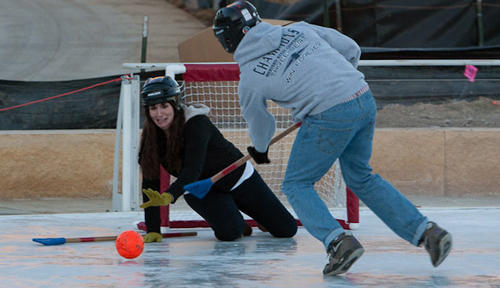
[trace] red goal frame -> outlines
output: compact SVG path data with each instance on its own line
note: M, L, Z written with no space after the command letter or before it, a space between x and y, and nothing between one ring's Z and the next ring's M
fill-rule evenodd
M195 64L180 64L186 69L181 69L182 73L182 78L184 82L224 81L239 81L239 66L235 63L197 63ZM359 198L346 186L346 199L347 219L336 219L344 229L356 229L359 225ZM205 220L170 220L170 211L169 206L161 207L161 224L162 228L200 228L211 227ZM162 167L161 187L161 191L166 191L170 185L170 175ZM257 227L256 221L250 219L245 221L253 227ZM141 230L147 230L143 221L136 225ZM301 226L301 222L297 219L297 224ZM175 69L179 70L179 64L177 64ZM216 69L213 68L216 64ZM166 70L168 71L168 66Z

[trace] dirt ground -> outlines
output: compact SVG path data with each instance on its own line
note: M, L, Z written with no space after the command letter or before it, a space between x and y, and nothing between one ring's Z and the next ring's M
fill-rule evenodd
M460 127L465 128L469 127L496 128L500 128L500 105L494 103L500 102L500 100L482 97L473 101L460 101L441 104L427 104L419 103L409 106L405 106L397 104L393 105L387 105L378 111L377 123L377 127L382 128L398 127L402 128L413 127L423 128L434 127Z
M377 128L401 128L458 127L466 128L469 127L494 128L500 128L500 105L494 103L500 103L500 97L493 99L482 97L473 101L457 101L438 104L429 104L419 103L411 105L386 105L378 111ZM212 9L199 9L195 11L188 11L184 4L184 0L166 0L170 3L189 12L209 27L212 23L215 13ZM277 3L291 4L297 0L273 0Z

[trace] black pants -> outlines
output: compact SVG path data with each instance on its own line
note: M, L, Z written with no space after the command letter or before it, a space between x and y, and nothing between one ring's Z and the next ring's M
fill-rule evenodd
M203 199L199 199L189 194L183 195L189 206L208 222L214 231L216 238L222 241L232 241L241 237L245 228L244 218L240 211L246 214L263 226L275 237L286 238L293 237L297 231L297 222L289 212L278 199L263 180L258 172L254 171L253 175L232 191L221 191L213 186L209 192Z

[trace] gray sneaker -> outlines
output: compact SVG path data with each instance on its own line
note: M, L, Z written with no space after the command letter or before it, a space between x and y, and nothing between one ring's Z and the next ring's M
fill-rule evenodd
M355 237L350 234L343 233L335 239L329 244L328 252L329 256L329 263L324 267L323 274L326 276L333 276L347 272L354 262L360 258L364 252L364 248L362 246Z
M434 267L439 266L445 259L448 255L451 250L452 246L452 239L451 235L445 230L439 227L436 223L429 221L426 229L420 241L420 245L423 244L426 250L429 254L431 258L431 261Z

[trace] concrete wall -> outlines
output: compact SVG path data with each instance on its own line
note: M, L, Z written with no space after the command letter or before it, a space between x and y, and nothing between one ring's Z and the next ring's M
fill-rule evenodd
M83 130L59 131L55 130L47 131L39 130L35 131L4 131L0 133L0 199L37 198L110 198L112 194L113 166L115 134L115 130Z
M371 163L374 171L380 174L388 180L403 193L409 195L464 196L500 196L500 148L500 129L451 129L378 129L375 134L373 154Z
M405 195L468 196L500 196L500 129L377 129L375 135L372 162L373 170L388 180ZM69 131L0 131L0 200L27 198L112 198L112 189L115 134L113 130Z

